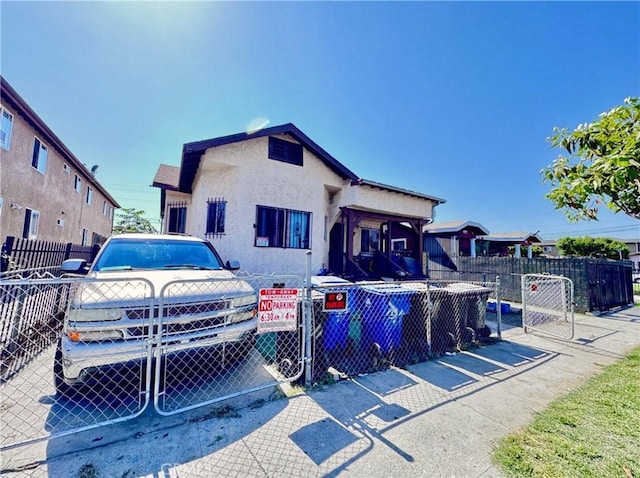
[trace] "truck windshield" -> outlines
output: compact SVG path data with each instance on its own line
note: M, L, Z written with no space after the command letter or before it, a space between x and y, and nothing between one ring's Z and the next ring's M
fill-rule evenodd
M216 255L205 243L197 241L173 240L158 240L113 239L104 247L92 268L93 271L106 271L146 269L154 270L171 268L176 269L222 269L222 265Z

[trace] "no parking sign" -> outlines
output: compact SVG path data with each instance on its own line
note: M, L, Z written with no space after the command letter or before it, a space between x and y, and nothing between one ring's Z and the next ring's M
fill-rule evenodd
M261 333L287 331L296 331L298 324L297 316L298 306L298 289L292 288L272 288L268 289L260 289L259 293L257 333Z

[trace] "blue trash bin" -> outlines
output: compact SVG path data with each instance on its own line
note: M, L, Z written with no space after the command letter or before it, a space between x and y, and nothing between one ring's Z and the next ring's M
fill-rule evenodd
M312 279L312 285L318 287L314 292L313 300L316 305L313 306L318 309L320 321L317 325L320 329L322 336L322 345L324 351L329 352L344 349L347 344L349 332L350 316L350 310L354 301L353 295L356 293L356 287L344 287L346 288L335 287L343 284L348 285L353 284L346 280L330 276L314 276ZM323 292L345 292L349 298L346 310L342 311L322 311L322 298Z
M377 344L384 355L399 349L402 344L402 326L404 316L408 313L411 306L411 298L415 292L394 284L365 285L360 288L360 305L363 319L362 330L362 348L364 352L371 351L372 344Z

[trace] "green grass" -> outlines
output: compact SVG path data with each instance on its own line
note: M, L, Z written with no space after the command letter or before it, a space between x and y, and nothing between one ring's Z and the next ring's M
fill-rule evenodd
M506 475L512 477L640 477L640 346L621 360L608 367L600 374L592 378L580 388L553 402L548 409L538 414L533 423L519 432L503 439L494 450L493 459Z
M640 283L633 283L633 291L634 295L640 295Z

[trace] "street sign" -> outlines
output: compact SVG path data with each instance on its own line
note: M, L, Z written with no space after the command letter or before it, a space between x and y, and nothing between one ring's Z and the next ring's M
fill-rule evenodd
M346 291L327 291L324 293L323 304L323 311L345 311L347 308L347 300L348 296Z
M287 331L295 331L298 326L298 297L299 293L298 289L292 288L272 288L268 289L260 289L259 293L258 310L258 318L257 333L261 333Z

